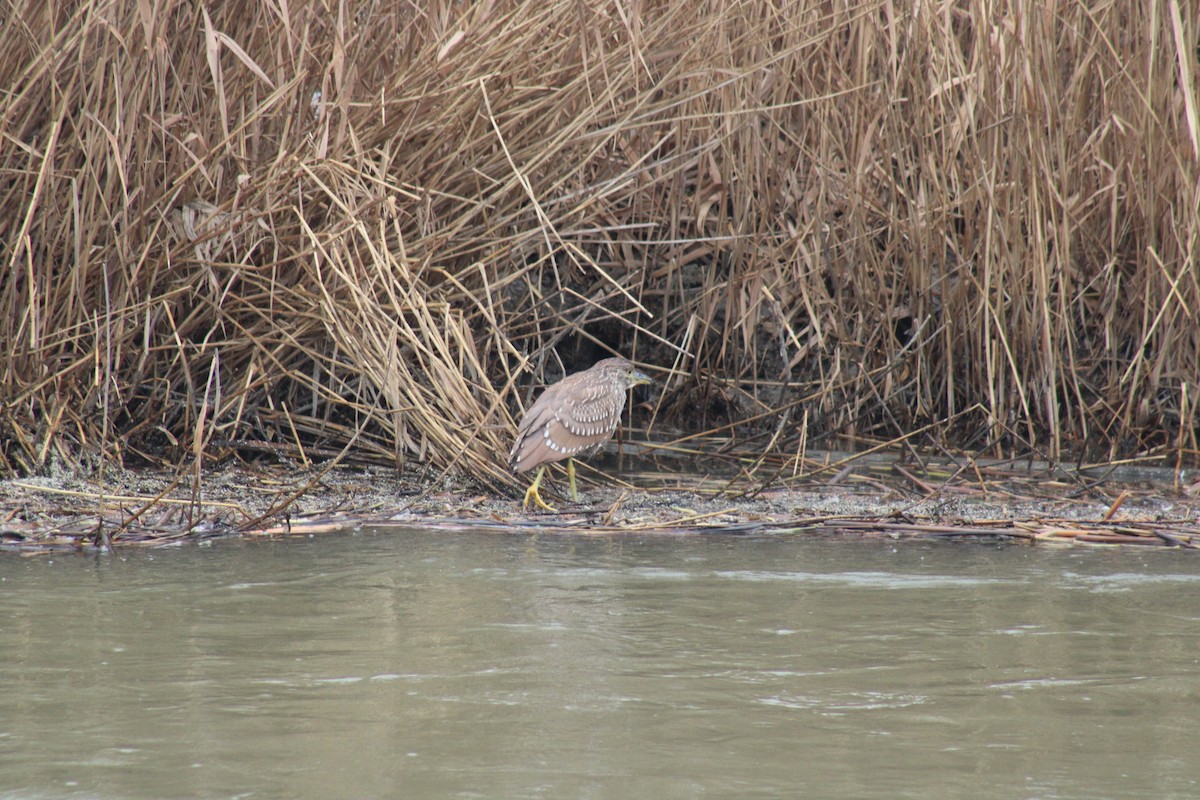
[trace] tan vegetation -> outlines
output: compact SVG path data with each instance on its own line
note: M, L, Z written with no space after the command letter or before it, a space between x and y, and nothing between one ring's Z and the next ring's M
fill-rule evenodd
M1200 362L1200 110L1200 11L1194 3L842 2L511 2L187 3L155 0L52 3L16 0L0 16L0 254L6 267L0 289L0 470L19 475L62 462L189 461L251 441L285 448L298 459L346 450L366 459L413 460L493 486L513 485L503 463L527 388L617 351L646 365L665 387L635 417L659 430L713 431L786 464L821 434L863 444L907 434L983 452L1195 460Z

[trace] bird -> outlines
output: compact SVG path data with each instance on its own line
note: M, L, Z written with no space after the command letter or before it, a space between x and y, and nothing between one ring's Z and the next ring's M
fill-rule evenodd
M510 469L519 475L535 468L539 470L524 496L523 507L528 507L531 500L540 508L552 512L556 510L540 497L539 487L547 464L566 459L572 502L578 502L573 458L590 456L599 450L614 434L623 411L628 390L637 385L654 382L625 358L614 357L601 360L588 369L572 374L545 389L523 416L508 462Z

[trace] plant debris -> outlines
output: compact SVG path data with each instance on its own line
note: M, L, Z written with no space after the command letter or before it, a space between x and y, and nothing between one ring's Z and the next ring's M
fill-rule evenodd
M222 537L279 538L330 534L367 526L596 536L723 535L986 541L1049 545L1132 545L1194 549L1200 546L1200 501L1190 494L1150 484L1091 483L1085 490L1010 466L988 466L947 475L936 468L901 467L896 463L868 461L767 486L742 480L644 468L611 476L591 470L578 506L561 500L560 513L529 512L515 499L452 480L421 486L421 475L371 467L295 470L238 466L206 471L195 485L171 473L147 470L110 473L105 481L77 477L0 481L0 549L29 553L68 550L113 552L118 547L173 545Z

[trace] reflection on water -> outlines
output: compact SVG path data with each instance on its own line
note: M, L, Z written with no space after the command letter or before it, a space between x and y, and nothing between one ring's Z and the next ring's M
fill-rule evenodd
M736 538L672 537L593 539L392 531L273 543L233 543L107 556L0 558L0 682L0 797L213 797L792 798L1186 798L1200 796L1200 679L1200 561L1179 552L1105 551Z

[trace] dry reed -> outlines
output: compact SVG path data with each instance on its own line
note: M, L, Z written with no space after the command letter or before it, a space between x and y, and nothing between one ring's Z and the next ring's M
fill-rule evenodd
M244 443L273 443L297 458L350 445L364 458L415 461L499 488L511 480L501 464L527 387L615 351L664 368L654 424L694 431L729 426L746 448L793 456L820 434L873 443L930 425L929 439L995 454L1154 458L1194 464L1200 375L1200 121L1197 109L1200 9L1189 3L860 2L538 2L319 3L11 2L0 17L0 71L11 77L0 99L0 244L5 270L0 290L0 470L33 473L55 463L195 462Z

